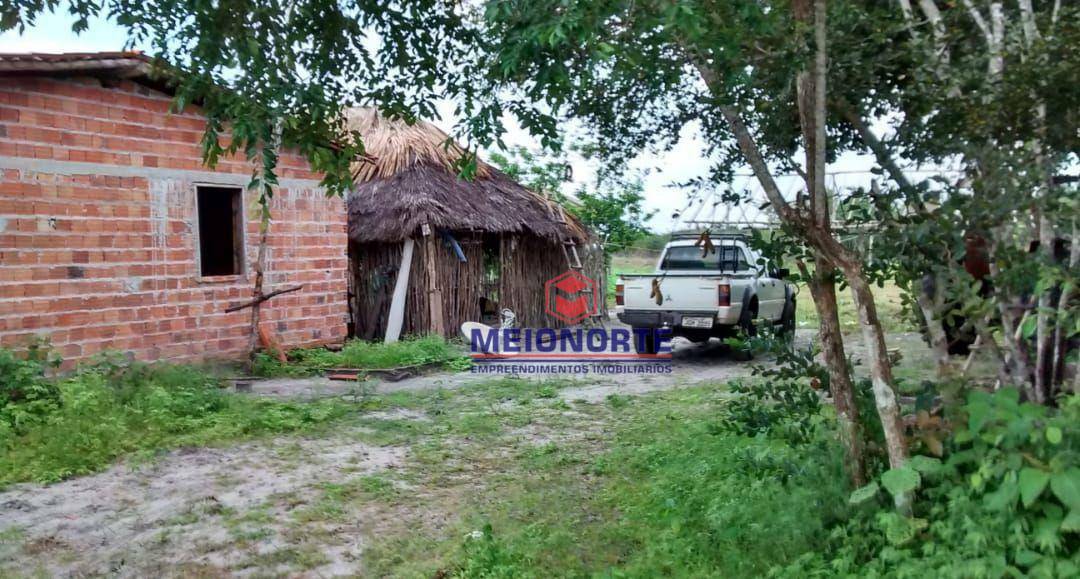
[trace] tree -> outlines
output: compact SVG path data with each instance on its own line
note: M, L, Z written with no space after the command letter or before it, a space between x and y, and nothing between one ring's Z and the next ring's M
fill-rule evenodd
M823 192L824 162L853 141L850 132L832 146L826 140L826 5L815 3L810 11L804 4L798 17L785 6L754 2L581 2L489 2L487 15L499 48L498 71L528 98L543 102L554 110L586 120L595 130L600 149L615 162L632 157L645 148L673 143L685 122L699 122L712 151L722 159L713 172L713 179L723 183L737 165L748 164L783 224L817 254L816 304L827 313L835 308L835 296L828 295L833 265L839 269L855 294L870 359L874 395L886 436L891 466L898 469L906 463L907 451L884 339L862 257L839 243L827 223L827 197ZM851 388L839 333L826 330L821 334L830 371L838 388ZM797 169L806 173L808 199L785 200L773 178L773 169ZM848 446L853 480L859 481L858 448ZM809 156L805 169L792 157L801 145ZM837 400L854 400L849 392L833 391ZM850 423L841 431L854 431ZM850 18L844 25L857 26Z
M899 265L910 272L921 261L937 272L937 307L946 292L979 333L980 342L1001 360L1001 383L1020 387L1032 402L1052 403L1062 381L1067 337L1075 332L1076 310L1069 307L1076 281L1076 256L1053 254L1070 232L1076 249L1075 186L1059 182L1054 175L1075 164L1078 136L1073 128L1080 110L1080 94L1060 88L1072 84L1078 67L1076 6L1057 2L980 2L966 0L954 9L940 9L934 0L920 0L915 7L902 1L896 11L902 16L906 31L893 48L882 46L882 54L898 50L909 55L913 64L905 68L910 83L889 99L889 106L902 114L896 116L897 146L891 151L874 151L880 157L898 151L913 162L960 162L964 174L958 179L941 179L935 207L919 203L893 224L917 225L895 231L898 242L924 249L916 262ZM933 255L964 256L964 242L986 248L988 273L977 282L961 266L961 259L934 260ZM954 313L928 311L927 317ZM1000 321L1000 335L991 327Z
M345 2L318 0L229 0L195 3L171 0L89 2L49 0L16 0L0 4L0 30L26 29L46 10L53 11L65 6L75 18L74 31L86 30L90 18L107 15L128 30L127 46L147 45L156 57L154 74L173 87L177 111L196 104L207 120L202 142L204 163L212 167L224 156L242 154L255 165L249 187L256 192L261 215L258 256L254 268L251 345L253 354L257 345L270 215L269 203L277 183L278 149L296 149L322 177L322 185L330 195L343 195L352 185L351 162L364 151L360 136L346 128L344 109L354 106L375 106L388 116L412 119L435 116L437 101L450 96L458 98L478 133L498 136L501 107L492 104L476 70L474 54L484 46L473 25L464 19L458 3L448 0ZM467 176L473 164L463 163L462 170ZM531 118L523 111L524 124Z
M0 5L0 30L25 30L44 12L66 8L75 18L74 31L84 31L92 17L107 16L128 30L127 46L149 46L157 62L158 73L175 87L177 110L196 103L208 119L203 138L204 161L212 167L222 155L243 154L262 166L253 176L265 209L276 179L276 147L297 149L323 177L322 184L330 194L341 194L351 187L350 162L364 151L359 136L345 129L343 109L354 106L375 106L388 115L411 119L435 116L438 100L457 96L478 133L499 135L501 107L490 106L485 87L475 82L476 52L484 46L475 26L465 20L457 2L442 0L343 2L319 0L235 0L195 3L171 0L85 2L52 0L14 0Z
M553 197L568 211L597 233L604 246L605 256L629 247L650 233L644 223L656 213L644 210L644 183L638 174L624 176L620 174L600 173L592 186L581 184L569 195L563 192L571 168L565 158L535 153L524 147L517 146L503 153L495 152L490 157L492 162L510 176L533 190ZM574 147L578 152L588 153L578 147Z

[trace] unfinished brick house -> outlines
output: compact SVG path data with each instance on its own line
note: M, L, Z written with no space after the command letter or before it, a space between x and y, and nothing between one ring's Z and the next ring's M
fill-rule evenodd
M258 215L252 204L254 194L244 190L253 169L245 159L224 160L212 171L201 164L199 143L205 122L194 106L180 114L169 114L170 97L165 86L152 80L147 59L138 53L94 53L86 54L0 54L0 346L17 348L39 337L47 337L69 365L105 350L126 352L141 360L191 360L241 357L248 352L251 310L225 314L226 307L251 299L258 235ZM343 199L326 198L303 158L282 150L280 158L280 188L273 199L265 291L302 284L304 289L277 297L262 305L263 326L285 347L343 341L346 334L347 218Z

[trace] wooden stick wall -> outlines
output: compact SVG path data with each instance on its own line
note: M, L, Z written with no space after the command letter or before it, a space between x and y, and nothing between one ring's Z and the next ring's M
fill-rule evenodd
M544 283L568 270L568 266L559 243L531 236L507 235L488 235L489 243L498 260L497 277L493 285L485 284L484 235L477 233L455 233L454 238L458 241L467 262L460 262L448 244L438 235L416 236L405 310L402 335L421 335L431 333L433 327L428 300L432 294L427 259L434 255L434 275L438 277L443 303L444 337L456 337L463 322L481 320L481 297L496 300L500 308L510 307L517 316L519 327L561 327L566 324L544 313ZM350 250L353 294L350 298L355 337L370 340L381 339L385 333L392 292L401 258L402 243L351 243ZM586 275L598 281L598 298L602 305L606 283L602 255L597 258L597 248L582 248L581 254ZM431 252L424 244L435 244Z

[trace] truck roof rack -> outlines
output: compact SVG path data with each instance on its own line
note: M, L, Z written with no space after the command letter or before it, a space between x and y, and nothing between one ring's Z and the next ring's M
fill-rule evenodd
M730 228L708 228L710 238L714 239L721 238L748 238L752 235L746 230ZM673 240L698 239L703 231L697 230L695 231L687 231L675 232L671 234L670 239Z

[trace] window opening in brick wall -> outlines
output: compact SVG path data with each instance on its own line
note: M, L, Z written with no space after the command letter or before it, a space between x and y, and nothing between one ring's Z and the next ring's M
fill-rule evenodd
M239 275L243 273L243 230L242 189L237 187L197 186L197 204L199 231L198 255L201 276Z

